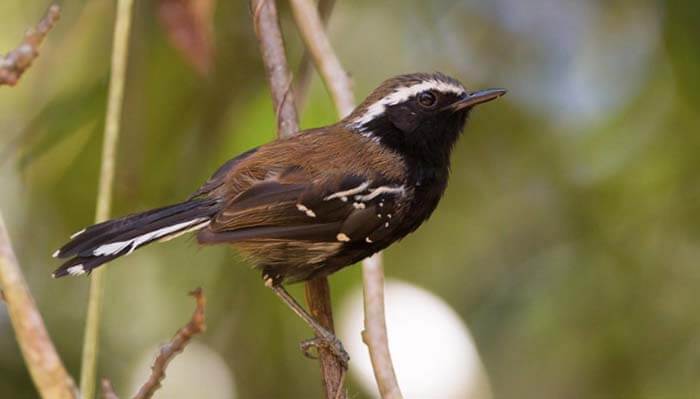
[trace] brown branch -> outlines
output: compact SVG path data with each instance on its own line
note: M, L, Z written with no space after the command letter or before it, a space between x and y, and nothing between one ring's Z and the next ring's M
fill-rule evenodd
M104 377L101 381L101 398L104 399L119 399L116 393L115 392L110 380Z
M277 15L276 4L274 0L251 0L251 8L256 34L259 42L275 107L278 124L278 136L287 137L298 131L298 119L291 88L292 77L287 63L283 39ZM306 283L306 289L307 302L311 313L328 331L333 331L332 312L329 283L326 278L319 278ZM337 397L341 399L345 398L344 392L342 388L344 369L333 354L328 351L321 349L319 354L322 382L326 398L330 399Z
M276 5L274 0L251 0L251 8L256 35L258 39L266 72L270 87L273 104L278 124L278 136L283 137L288 137L298 132L298 117L292 93L292 76L288 66L282 34L279 27Z
M305 294L311 315L330 332L334 333L334 328L330 292L330 286L327 278L316 278L309 281L305 284ZM329 349L319 346L318 351L322 377L322 383L326 398L330 399L334 398L343 399L347 397L343 388L344 377L346 372L336 356Z
M206 300L202 292L200 287L190 293L196 300L196 307L190 321L176 333L169 343L161 347L152 367L152 372L147 381L141 387L133 399L144 399L151 398L157 389L161 388L161 383L165 376L165 372L168 365L175 356L183 351L193 336L204 331L206 327L204 311L205 311Z
M389 350L385 318L384 291L384 276L380 253L376 255L363 261L363 287L364 291L365 329L363 333L363 340L368 347L375 377L382 398L398 399L402 397L395 374ZM353 95L349 78L339 61L324 30L322 19L310 0L290 0L297 25L318 69L322 76L327 88L331 93L339 116L343 117L352 112L354 105Z
M311 80L313 71L313 65L309 50L305 48L296 74L296 84L294 87L295 99L299 110L303 110ZM317 8L324 27L327 25L334 7L336 0L319 0Z
M27 285L13 250L1 214L0 216L0 283L17 340L33 381L41 397L50 398L72 399L79 397L74 381L67 372L61 359L58 355Z
M363 341L368 347L373 370L380 394L382 399L401 399L402 395L396 377L388 344L388 338L385 317L384 288L384 275L380 253L375 255L363 261L364 327L362 334Z
M59 6L54 4L49 7L45 15L40 21L35 28L31 28L25 33L25 37L20 45L3 56L0 56L0 85L8 85L13 86L17 83L24 72L28 69L35 58L39 56L38 49L41 43L47 34L52 28L60 16L60 10Z

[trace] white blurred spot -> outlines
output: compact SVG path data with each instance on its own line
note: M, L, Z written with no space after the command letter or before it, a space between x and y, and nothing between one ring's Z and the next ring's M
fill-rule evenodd
M406 398L453 398L486 399L492 397L488 381L472 337L463 321L443 300L428 291L403 282L388 281L385 288L387 325L391 352L400 387ZM350 371L368 393L379 397L367 349L361 339L364 315L361 288L344 300L339 316L339 329L341 338L351 357Z
M235 392L235 383L232 372L221 356L210 348L200 343L192 341L183 352L176 356L168 366L162 388L157 391L155 397L173 399L205 398L210 399L235 399L237 396ZM130 377L129 388L132 393L136 393L149 376L151 366L161 347L155 347L147 350L143 353Z

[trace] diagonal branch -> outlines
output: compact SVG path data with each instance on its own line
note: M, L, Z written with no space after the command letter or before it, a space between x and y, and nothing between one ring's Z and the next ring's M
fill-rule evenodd
M292 76L287 62L282 34L279 27L276 5L274 0L251 0L251 8L256 35L258 39L266 72L270 87L274 109L278 124L278 136L283 137L289 137L299 131L298 118L292 90Z
M316 8L311 0L290 0L296 24L301 33L302 38L313 59L314 63L319 71L327 89L332 97L338 113L341 118L351 113L355 106L351 82L349 77L342 67L325 32L324 25Z
M25 33L25 37L20 45L5 55L0 57L0 85L8 85L13 86L17 83L24 72L30 67L33 60L39 56L38 49L44 38L53 27L60 17L60 10L59 6L54 4L49 7L45 15L40 21L35 28L30 29Z
M206 299L200 287L190 293L196 300L196 307L190 321L176 333L169 343L161 347L152 367L152 373L133 398L136 399L147 399L152 397L156 390L160 388L162 380L165 378L165 372L170 362L175 356L183 351L194 335L201 333L206 329L205 318L205 313ZM109 389L102 391L109 393ZM103 388L105 387L103 381Z
M251 0L251 8L255 30L258 39L270 86L278 122L278 136L287 137L298 131L298 119L292 91L292 78L286 58L282 34L280 29L277 15L276 4L274 0ZM326 278L318 278L306 283L305 289L307 301L311 313L321 325L333 333L333 324L330 294L330 287ZM326 398L332 398L345 399L345 394L342 388L345 371L335 356L328 350L324 348L319 348L319 357L322 381Z
M16 337L33 381L41 397L48 398L74 399L79 396L73 380L67 372L62 361L56 351L24 278L13 250L1 214L0 216L0 284Z
M402 397L396 378L389 350L385 316L384 293L384 274L381 259L381 253L363 261L363 278L365 321L365 329L362 336L368 348L377 384L382 398L398 399ZM354 107L354 102L350 79L340 63L332 47L323 27L323 22L318 12L310 0L290 0L296 23L327 88L331 93L339 116L343 117L351 113Z
M296 84L294 88L296 104L299 109L302 110L307 97L307 94L310 86L313 69L312 60L308 49L305 48L302 55L296 75ZM318 11L323 23L324 27L328 24L329 19L335 5L336 0L319 0L318 5Z

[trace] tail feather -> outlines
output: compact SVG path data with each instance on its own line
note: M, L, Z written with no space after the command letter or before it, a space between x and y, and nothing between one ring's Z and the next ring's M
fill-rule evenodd
M55 258L71 258L53 273L54 277L88 273L97 267L118 257L126 255L141 247L153 242L169 240L190 231L200 229L208 224L212 215L218 210L218 202L210 199L195 199L186 202L123 217L91 226L73 235L68 243L53 254Z
M54 257L63 258L74 256L101 243L115 239L120 235L119 239L125 239L140 235L139 229L148 229L155 223L162 221L172 216L176 217L194 210L196 214L200 207L208 205L202 201L193 200L183 203L150 210L142 213L132 214L116 219L106 221L86 228L72 235L70 241L54 253ZM214 205L215 201L209 200L209 205Z

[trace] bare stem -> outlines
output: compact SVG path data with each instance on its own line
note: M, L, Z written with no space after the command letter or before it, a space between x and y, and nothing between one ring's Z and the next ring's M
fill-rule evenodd
M298 119L292 91L292 76L286 59L283 38L279 25L275 0L251 0L251 7L256 34L258 39L269 82L278 123L278 136L287 137L298 131ZM326 278L319 278L306 283L307 300L311 314L329 331L333 331L332 314L329 285ZM343 378L345 372L333 354L324 350L319 350L322 382L327 399L337 397L341 399L345 397L342 386Z
M156 390L160 388L162 380L165 378L165 372L169 363L175 356L183 351L194 335L201 333L206 329L205 320L205 313L206 299L203 294L201 288L198 288L189 294L196 299L196 307L190 321L176 333L170 342L162 346L152 366L152 373L133 398L136 399L147 399L152 397Z
M309 89L313 71L313 66L311 57L308 49L305 48L296 74L295 96L295 100L300 111L302 110L306 101L307 95ZM317 8L324 27L327 25L334 7L336 0L319 0Z
M301 33L302 38L312 57L316 66L319 71L327 89L330 93L340 117L350 114L355 107L351 81L339 61L325 32L324 25L314 3L310 0L290 0L296 24Z
M116 151L120 125L128 54L128 44L133 0L118 0L113 40L111 71L102 155L96 214L96 222L100 222L109 218L115 167ZM104 269L98 269L92 273L88 303L87 318L83 346L80 386L84 399L95 398L100 320L104 287Z
M363 261L363 278L365 321L365 329L363 333L363 340L368 348L375 376L382 399L398 399L402 397L395 374L389 350L385 316L384 291L384 277L381 254L376 255ZM337 112L341 118L351 113L354 107L354 99L350 81L331 45L324 29L324 24L318 12L310 0L290 0L295 19L304 41L334 101Z
M6 302L16 337L33 381L41 397L46 398L73 399L78 397L75 383L64 367L63 363L56 351L24 278L13 250L1 214L0 216L0 284L3 290L3 298Z
M334 334L334 326L331 303L330 290L330 286L327 278L316 278L305 283L305 294L311 315L325 328ZM330 399L335 398L342 399L347 398L343 387L343 383L346 372L336 356L327 348L319 347L318 349L320 366L322 375L322 383L326 398Z
M45 15L40 21L36 27L27 31L21 44L16 48L3 56L0 55L0 85L8 85L12 86L16 84L22 75L31 65L34 59L38 57L38 48L47 34L58 20L60 16L60 10L59 6L54 4L49 7Z
M382 263L381 254L377 254L363 261L363 277L364 311L365 315L364 322L365 328L362 334L363 341L368 347L371 361L381 398L386 399L402 399L402 395L397 381L389 349L387 331L385 319L384 286L384 273Z
M278 136L283 137L289 137L299 131L297 111L294 102L294 97L292 93L292 77L286 57L284 43L278 20L276 5L274 0L251 0L251 8L255 30L259 43L271 92L274 109L278 124Z

